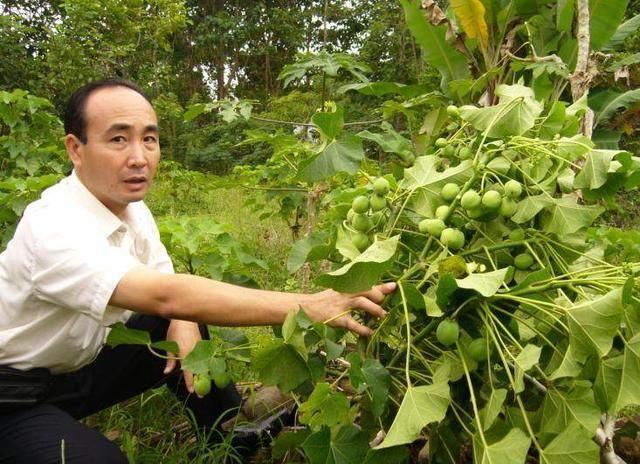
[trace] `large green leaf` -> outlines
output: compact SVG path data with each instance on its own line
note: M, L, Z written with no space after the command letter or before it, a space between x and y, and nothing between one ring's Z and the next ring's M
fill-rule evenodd
M193 350L188 354L182 362L182 367L192 373L197 374L209 372L211 360L215 356L216 349L213 343L209 340L199 340Z
M590 49L596 51L601 49L615 34L623 19L628 4L628 0L590 0L589 4L590 26Z
M569 329L570 344L578 357L586 358L590 354L595 354L601 357L605 356L611 349L613 342L613 338L619 328L622 317L621 289L617 288L598 298L583 301L566 310Z
M540 419L540 439L543 444L550 442L552 438L566 430L572 422L577 422L583 427L585 436L591 437L595 432L600 420L601 412L595 402L592 388L588 382L577 383L573 390L567 393L563 393L557 390L549 390L541 407L538 411Z
M316 280L317 284L324 287L329 287L342 292L359 292L368 290L379 281L381 276L391 265L399 240L399 236L395 236L389 239L374 242L371 246L356 258L339 269L320 276Z
M348 425L341 428L333 437L330 429L326 427L308 437L303 444L302 447L309 460L310 464L362 464L367 454L369 448L367 435L354 425Z
M341 131L344 124L344 112L342 108L338 108L335 112L320 112L316 113L312 116L311 121L326 140L332 140L336 138Z
M534 196L528 196L518 203L518 207L516 212L512 217L513 222L520 224L531 220L543 209L553 204L554 199L545 194L541 194Z
M114 347L125 344L144 345L150 344L151 342L150 336L148 332L143 330L133 329L126 327L124 323L118 322L110 327L106 342L109 346Z
M461 117L470 123L477 129L486 133L488 137L501 138L511 136L522 135L534 126L537 117L541 114L544 106L535 100L533 90L520 85L499 85L496 90L496 94L500 97L499 104L484 108L467 105L460 108Z
M617 49L623 45L627 37L628 37L635 32L640 28L640 14L630 19L619 26L611 38L602 49L604 51L611 51Z
M414 166L405 170L404 178L401 182L401 187L406 189L415 190L412 200L412 204L416 212L424 216L433 217L435 210L442 202L440 191L445 184L450 182L462 184L472 177L473 173L472 161L468 160L462 161L459 165L452 167L440 172L437 169L438 157L429 155L417 157L415 161Z
M314 430L318 430L323 426L332 427L339 424L347 424L350 418L350 403L348 398L342 393L333 391L328 383L322 382L316 384L314 389L308 400L301 405L299 409L300 415L300 422L308 425Z
M361 162L364 157L364 153L361 139L355 136L350 135L346 135L338 139L334 140L325 147L320 153L316 155L303 165L298 173L298 179L310 182L316 182L332 176L340 172L345 172L349 174L355 174L358 170Z
M510 268L504 268L495 271L480 273L474 273L462 279L456 279L456 283L459 288L462 288L476 291L485 297L489 297L495 295L504 282L506 275Z
M266 343L265 346L255 353L252 364L254 370L258 373L260 380L269 385L275 385L285 392L294 389L300 385L310 377L310 372L307 364L295 348L285 343L280 339L275 339Z
M508 393L506 389L498 389L496 390L492 390L490 397L483 409L479 410L479 417L484 432L492 426L499 414L506 399Z
M518 428L513 428L502 438L498 440L484 443L478 433L474 434L473 441L474 464L521 464L525 462L527 453L530 445L530 438L526 436L524 432Z
M306 261L313 261L324 258L331 252L331 247L326 233L322 232L313 233L302 239L294 243L289 254L287 262L287 272L294 273L303 266Z
M640 89L633 89L635 90L630 90L623 93L612 92L607 100L602 104L601 108L596 117L596 125L603 123L611 119L620 108L626 109L636 102L640 101Z
M597 189L606 183L608 174L611 170L611 165L613 160L617 155L626 152L619 150L604 150L596 149L589 152L586 158L582 169L575 178L574 183L574 188L582 188Z
M604 211L603 207L592 205L581 205L577 203L576 198L572 195L566 195L559 199L554 199L554 203L546 208L545 214L543 216L543 229L547 232L559 235L567 235L572 234L583 228L589 227L598 216Z
M414 148L410 140L395 131L391 125L387 123L383 123L382 126L384 133L373 133L367 130L359 132L357 136L363 139L377 143L384 152L397 154L404 158L410 154L413 154Z
M485 10L484 6L480 0L451 0L451 6L460 21L462 28L467 36L472 39L478 39L481 45L486 48L488 44L488 29L485 20Z
M401 3L404 9L407 26L424 52L425 59L428 63L439 71L443 77L443 81L447 82L454 79L462 79L470 77L467 61L463 54L461 53L448 43L446 39L446 24L442 24L438 26L432 26L413 0L402 0Z
M627 406L640 404L640 333L626 343L624 354L610 359L603 360L600 364L594 390L597 399L600 406L614 415Z
M567 428L549 443L541 455L541 463L546 464L576 464L595 463L599 462L599 447L589 437L587 431L582 428L579 423L573 422Z
M388 370L376 359L367 359L362 363L360 357L355 353L347 359L351 364L349 371L349 378L352 385L359 392L367 391L371 399L371 410L376 417L381 416L384 411L389 397L388 393L391 385L391 377Z
M422 429L430 423L441 421L445 416L446 411L451 401L449 387L447 382L441 382L430 385L415 387L409 386L394 420L384 440L376 449L386 448L409 443L418 438Z

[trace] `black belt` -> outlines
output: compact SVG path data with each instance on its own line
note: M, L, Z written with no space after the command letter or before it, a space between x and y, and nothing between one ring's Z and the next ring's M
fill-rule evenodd
M5 366L0 366L0 413L9 412L18 409L34 405L44 400L49 395L53 377L47 369L43 368L36 368L25 371Z

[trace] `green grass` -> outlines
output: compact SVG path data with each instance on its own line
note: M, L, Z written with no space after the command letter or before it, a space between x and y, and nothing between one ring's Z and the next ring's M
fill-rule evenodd
M183 172L174 180L161 172L146 201L157 220L166 215L174 217L207 215L219 222L230 224L233 238L249 246L256 256L267 263L268 270L257 269L253 277L262 288L290 291L299 291L299 284L296 278L288 275L286 268L286 258L291 241L291 233L285 221L276 217L261 219L244 204L256 192L240 188L216 188L219 179L198 174L185 178ZM210 449L205 446L206 440L196 436L183 407L165 387L148 392L85 419L85 423L95 428L120 445L132 463L213 463L220 462L233 451L226 442ZM252 327L243 329L253 344L260 346L273 335L269 327ZM253 374L247 365L234 362L231 368L235 379L253 381Z

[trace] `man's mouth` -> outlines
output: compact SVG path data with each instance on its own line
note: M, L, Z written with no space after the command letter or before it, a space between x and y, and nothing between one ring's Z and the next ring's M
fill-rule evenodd
M124 182L130 185L137 185L142 184L147 182L147 178L144 176L133 176L124 180Z

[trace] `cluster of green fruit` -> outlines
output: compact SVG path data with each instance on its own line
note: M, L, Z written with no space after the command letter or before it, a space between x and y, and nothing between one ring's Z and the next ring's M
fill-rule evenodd
M354 245L360 252L364 251L371 243L369 235L372 231L381 227L384 221L384 214L383 210L387 207L387 201L386 196L390 189L390 185L387 179L383 178L377 178L373 183L373 189L370 195L361 195L353 199L351 207L347 214L347 221L352 229L351 238Z
M210 393L211 389L211 382L213 382L218 389L224 389L232 380L226 369L226 364L224 360L219 358L212 358L213 376L210 376L210 371L194 375L194 389L197 395L202 397Z
M441 321L436 329L436 337L439 342L446 347L456 344L459 338L460 330L458 323L452 320L445 319ZM465 349L470 358L478 362L485 361L488 357L489 351L487 341L485 338L476 338L467 345L466 344Z

